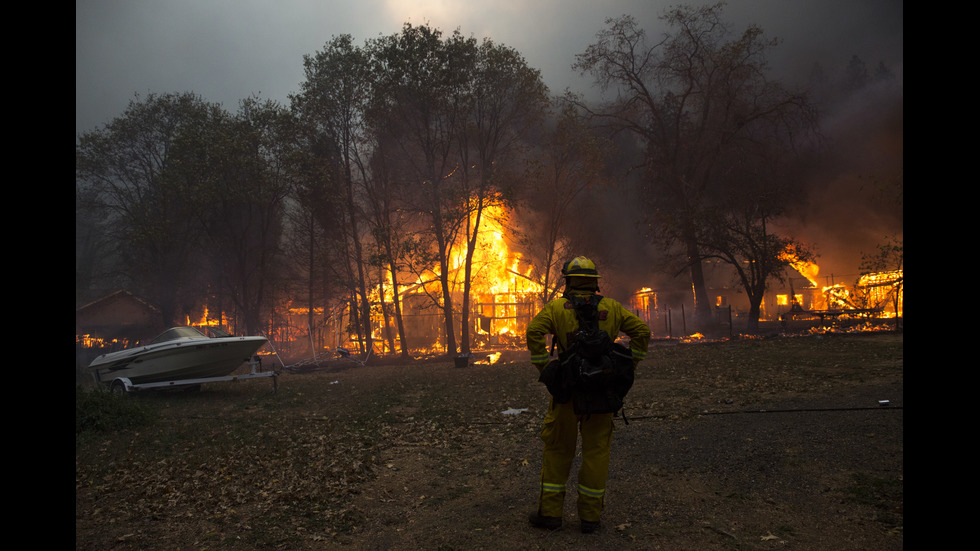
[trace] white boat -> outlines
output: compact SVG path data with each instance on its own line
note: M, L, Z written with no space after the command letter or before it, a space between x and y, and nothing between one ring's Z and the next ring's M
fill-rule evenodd
M268 341L263 336L227 336L209 337L193 327L174 327L161 334L145 345L101 355L91 362L89 369L98 382L109 384L118 379L126 379L133 384L140 384L227 376L243 364L250 361L259 348Z

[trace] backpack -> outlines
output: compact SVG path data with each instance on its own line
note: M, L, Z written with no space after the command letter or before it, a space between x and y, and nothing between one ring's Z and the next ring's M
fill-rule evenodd
M623 400L632 386L634 379L634 366L631 351L626 347L613 341L609 335L598 327L599 315L597 306L602 297L597 295L586 297L567 296L566 308L575 308L579 328L568 335L567 346L543 371L540 381L545 383L557 403L566 403L572 399L576 415L584 415L619 412L623 406Z

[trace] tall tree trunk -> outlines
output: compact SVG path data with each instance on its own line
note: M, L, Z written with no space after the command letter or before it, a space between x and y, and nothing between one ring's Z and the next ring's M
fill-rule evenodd
M482 196L477 199L477 206L475 216L475 221L471 231L468 219L467 222L467 248L465 256L463 301L461 315L461 354L468 354L470 351L470 296L473 258L476 250L482 217L484 202Z
M387 303L385 299L384 276L384 267L380 262L378 265L378 290L379 302L382 315L384 332L383 337L386 341L390 352L394 353L395 349L394 340L391 331L389 319ZM397 289L393 289L393 295L397 295Z
M356 270L355 289L353 295L356 301L352 306L358 310L357 332L359 337L360 351L363 354L373 349L373 336L371 328L370 307L364 270L362 247L360 240L357 211L354 197L350 163L345 161L345 175L347 210L349 214L350 233L351 243L354 249L354 256L353 260Z
M309 232L308 255L307 301L307 323L311 347L310 356L316 356L316 344L313 333L313 328L315 327L314 316L314 292L315 270L315 225L312 217L310 217Z
M399 282L396 265L393 259L391 248L388 248L389 264L389 270L392 278L393 294L393 304L397 330L401 351L401 355L404 359L408 357L408 345L401 308L401 303L399 293Z
M757 334L759 330L759 321L761 314L761 308L762 296L757 296L750 297L750 306L748 314L748 321L747 332L750 334Z
M456 353L457 347L454 326L453 300L449 274L450 268L450 258L451 248L447 246L447 239L444 230L441 212L438 206L433 210L433 220L435 228L436 240L439 249L440 271L439 277L443 300L443 310L446 335L446 352L451 355ZM439 196L437 192L436 199L438 205Z
M698 329L702 329L710 318L710 299L708 296L701 259L701 255L693 229L685 232L685 239L690 273L694 295L695 305L695 323Z

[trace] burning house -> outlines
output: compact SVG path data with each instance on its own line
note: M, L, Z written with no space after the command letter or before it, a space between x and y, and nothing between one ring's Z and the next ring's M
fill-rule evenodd
M501 228L489 224L474 256L468 317L471 350L524 349L524 330L542 305L543 289L532 267L508 247ZM852 285L833 284L821 285L818 280L818 267L814 264L798 264L790 268L784 283L767 291L762 304L760 322L778 324L788 316L800 321L860 317L885 317L901 315L901 272L869 275ZM448 354L444 311L437 305L441 292L437 268L431 268L413 282L400 286L398 293L409 355ZM688 286L672 289L657 289L646 287L637 290L625 301L628 307L649 325L655 337L685 337L695 331L693 294ZM726 334L745 331L749 307L745 292L735 281L731 267L723 263L707 262L704 266L712 302L713 324ZM396 354L401 352L392 305L394 297L389 281L371 298L373 354ZM350 330L352 326L348 308L336 314L331 326L332 335L322 349L359 349L357 338ZM455 308L454 317L457 338L461 333L462 277L463 251L453 255L449 280Z
M485 349L499 347L522 348L525 328L539 308L543 287L537 280L530 265L517 253L510 250L502 228L493 216L485 216L485 225L473 256L468 319L471 349ZM400 287L399 296L407 341L412 353L444 353L447 341L443 310L435 303L442 293L438 269L432 266L410 283ZM394 332L395 322L390 306L393 300L390 281L383 292L376 292L372 308L375 347L379 353L397 352L399 344ZM463 266L465 251L459 246L450 259L450 290L455 308L456 335L462 334L460 325L463 318L458 310L463 304Z
M486 350L494 348L523 348L524 330L541 305L542 286L537 280L529 263L509 247L497 213L492 208L483 217L483 225L472 261L467 317L462 316L464 279L465 243L457 243L449 260L448 280L453 304L454 331L457 342L462 332L463 319L468 325L469 345L472 350ZM445 313L441 305L443 293L438 264L431 266L417 266L410 279L399 282L397 295L407 353L412 356L439 355L454 352L447 349ZM319 328L309 328L310 317L307 308L288 306L273 330L276 339L282 346L291 355L312 352L313 356L360 351L366 343L358 341L356 316L349 301L342 301L331 310L318 310L312 318L318 320ZM402 346L394 305L396 291L388 273L383 282L369 290L372 355L400 355Z
M124 347L143 338L157 334L163 330L159 311L153 305L125 290L119 290L76 309L76 344L82 348L95 348Z
M449 285L454 307L455 341L463 334L462 323L467 323L470 351L523 350L525 330L535 313L543 306L544 289L533 267L508 245L503 228L489 215L473 258L467 316L462 316L465 245L456 247L450 259ZM817 265L795 265L781 286L772 288L764 297L759 322L774 323L855 316L892 317L902 315L902 271L866 275L852 285L819 283ZM341 301L331 307L319 307L311 316L309 310L286 302L271 314L265 330L279 352L289 357L315 357L362 350L350 302ZM117 347L160 332L159 311L129 292L121 291L82 307L76 312L76 327L81 349L101 350L105 343L116 343ZM406 352L410 356L438 355L456 352L448 350L445 313L439 304L442 294L438 266L421 269L412 280L397 287ZM679 281L674 288L642 287L620 300L647 323L656 338L685 337L706 328L695 328L693 291ZM730 265L708 261L703 265L713 314L712 327L720 333L740 333L744 328L750 305L743 289L737 284ZM393 308L395 291L389 280L375 287L370 300L372 355L401 355L402 342ZM202 315L187 320L187 325L201 326L233 324L219 308L213 316L205 303ZM310 327L312 319L319 326Z
M80 377L81 367L86 366L96 357L103 353L122 349L144 338L157 334L163 330L159 312L153 305L125 290L120 290L84 305L76 309L76 380Z
M778 328L786 328L785 320L816 321L820 325L839 320L863 320L901 317L903 313L902 270L863 275L850 285L831 281L824 284L819 283L817 264L806 263L790 267L785 281L773 286L766 292L761 305L760 323L776 323ZM664 291L644 287L630 297L630 308L647 322L655 336L678 337L689 334L693 325L694 300L692 292ZM734 282L734 275L730 266L717 262L705 262L704 267L713 314L712 324L719 326L730 332L738 332L741 319L749 313L749 302L744 290Z

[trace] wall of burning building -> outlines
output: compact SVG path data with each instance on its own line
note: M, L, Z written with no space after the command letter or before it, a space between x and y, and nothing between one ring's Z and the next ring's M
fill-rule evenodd
M904 295L902 270L860 275L853 283L831 283L822 286L815 277L817 272L816 265L790 269L785 282L776 282L765 295L761 307L760 322L782 322L788 318L799 320L816 320L822 324L830 320L855 319L889 319L903 316ZM692 316L695 307L693 292L663 291L646 287L634 292L629 301L630 308L649 324L654 337L682 337L694 331ZM749 300L743 290L733 284L733 272L723 264L705 263L705 271L709 284L708 293L712 300L712 325L738 333L749 310Z
M482 293L474 293L469 319L472 350L513 349L523 348L524 332L530 320L540 307L538 297L533 293ZM308 354L312 356L333 355L340 353L358 353L364 343L359 342L351 317L349 304L332 312L328 318L318 317L320 322L313 335L305 328L309 318L304 308L293 309L284 319L277 336L283 353L292 356ZM444 313L428 295L416 292L407 292L400 295L405 342L408 346L408 355L415 357L446 354L446 329ZM401 354L402 342L397 331L397 323L391 302L383 307L380 301L371 303L372 355ZM456 337L460 338L463 319L457 305L462 304L462 293L454 293L454 302L457 306L454 317Z

